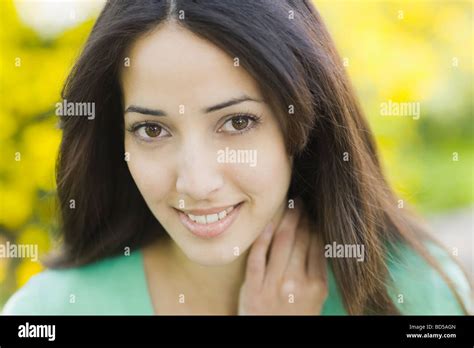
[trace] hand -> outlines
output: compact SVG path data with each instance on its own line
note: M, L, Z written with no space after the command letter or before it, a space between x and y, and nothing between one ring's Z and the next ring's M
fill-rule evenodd
M240 291L238 314L243 315L266 315L270 314L283 315L319 315L327 295L326 261L323 252L323 245L315 230L310 230L309 219L301 215L301 210L296 207L292 209L287 209L281 222L275 232L271 225L268 225L254 243L249 253L247 264L245 279ZM271 247L270 254L267 263L267 252Z

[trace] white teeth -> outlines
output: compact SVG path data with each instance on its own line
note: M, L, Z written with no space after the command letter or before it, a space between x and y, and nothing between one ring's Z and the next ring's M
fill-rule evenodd
M218 221L219 217L218 219L218 214L213 214L209 215L206 215L206 223L212 223Z
M202 224L206 224L206 217L204 216L196 216L196 222Z
M234 208L233 206L232 206L218 213L206 215L197 215L187 214L188 217L193 221L200 224L208 224L216 222L216 221L224 219Z

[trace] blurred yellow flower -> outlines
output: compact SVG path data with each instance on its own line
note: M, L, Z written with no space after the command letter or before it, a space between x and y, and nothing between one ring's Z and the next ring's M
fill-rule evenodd
M17 243L20 244L34 245L37 246L38 253L38 257L42 255L48 251L50 247L51 243L49 234L47 230L38 226L30 225L23 229L21 233L17 239Z
M25 259L21 261L16 270L16 279L17 287L21 287L22 286L34 275L40 272L44 269L41 263L32 261L28 259Z

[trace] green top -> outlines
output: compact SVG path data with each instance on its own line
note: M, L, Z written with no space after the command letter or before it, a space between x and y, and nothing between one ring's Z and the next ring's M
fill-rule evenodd
M92 264L76 268L61 270L46 270L34 276L8 300L3 310L3 314L28 315L153 315L153 309L147 286L143 264L143 253L138 249L127 256L121 256L105 259ZM390 294L402 314L438 315L464 314L454 295L438 273L419 255L412 250L405 247L396 259L392 254L389 260L389 272L393 282L387 285ZM472 295L468 281L458 266L440 248L432 246L429 251L435 256L454 283L467 308L472 308ZM344 308L330 267L328 267L328 278L329 294L323 308L322 315L342 315L347 314Z

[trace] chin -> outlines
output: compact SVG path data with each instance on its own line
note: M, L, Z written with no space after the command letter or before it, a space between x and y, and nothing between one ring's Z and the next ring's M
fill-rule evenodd
M187 257L191 261L203 266L222 266L227 265L233 262L238 259L241 255L234 255L231 248L229 248L230 252L224 254L223 250L219 251L215 251L213 252L208 250L204 250L200 252L196 252L196 250L186 250L182 249L183 252Z

